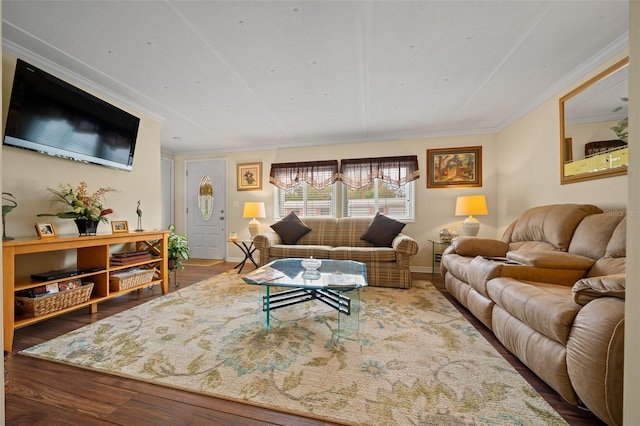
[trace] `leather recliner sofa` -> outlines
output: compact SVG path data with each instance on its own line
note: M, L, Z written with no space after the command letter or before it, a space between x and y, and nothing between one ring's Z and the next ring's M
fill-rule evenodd
M447 291L491 330L504 346L571 404L586 407L607 424L622 425L622 413L626 236L626 216L620 211L605 212L593 205L559 204L537 207L527 210L506 229L501 240L467 237L456 237L442 256L441 270Z

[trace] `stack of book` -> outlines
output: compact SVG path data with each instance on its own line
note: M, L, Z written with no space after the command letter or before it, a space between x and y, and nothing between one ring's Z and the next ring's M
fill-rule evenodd
M127 252L112 253L110 260L111 265L122 265L124 266L146 261L153 259L151 255L148 251L131 251Z

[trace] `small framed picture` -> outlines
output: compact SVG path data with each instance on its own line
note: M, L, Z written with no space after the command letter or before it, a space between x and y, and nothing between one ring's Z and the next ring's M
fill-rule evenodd
M129 231L128 226L128 222L126 221L111 221L112 232L115 233L128 233Z
M243 163L237 164L237 191L262 190L262 162L256 162L254 163Z
M53 224L54 223L50 223L36 222L36 225L35 225L37 233L39 238L53 238L57 237L57 233Z

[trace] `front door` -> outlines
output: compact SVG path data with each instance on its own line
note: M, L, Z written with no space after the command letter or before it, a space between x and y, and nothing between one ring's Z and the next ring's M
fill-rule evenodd
M226 167L226 160L221 159L187 161L185 164L187 176L186 204L187 208L187 236L189 243L191 257L203 259L224 259L226 255Z

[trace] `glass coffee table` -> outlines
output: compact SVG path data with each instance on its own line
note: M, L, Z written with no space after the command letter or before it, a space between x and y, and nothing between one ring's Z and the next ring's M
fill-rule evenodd
M358 331L359 325L360 297L359 290L367 285L366 265L360 262L345 260L315 260L322 263L318 268L305 269L302 265L303 261L307 262L309 259L291 258L275 260L242 277L247 284L260 285L265 290L265 294L262 298L262 311L266 313L266 329L270 330L270 313L274 310L314 300L320 301L338 311L338 336L344 336ZM272 287L284 288L272 292Z

